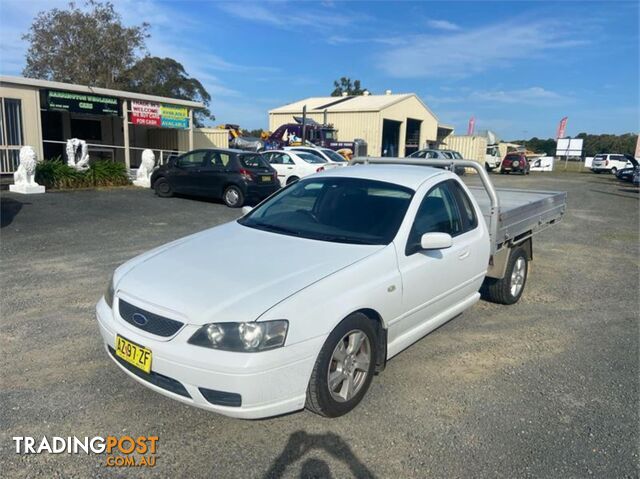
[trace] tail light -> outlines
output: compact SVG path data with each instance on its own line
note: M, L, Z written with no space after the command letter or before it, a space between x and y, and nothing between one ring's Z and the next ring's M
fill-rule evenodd
M322 166L321 166L317 168L316 171L318 173L324 171L324 167Z
M608 166L609 162L608 160L605 160L605 166Z
M240 169L239 174L247 181L253 181L254 179L254 178L250 171L245 169Z

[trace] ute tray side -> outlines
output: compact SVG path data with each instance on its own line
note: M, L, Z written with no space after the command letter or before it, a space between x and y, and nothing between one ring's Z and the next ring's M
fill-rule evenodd
M494 239L493 251L500 249L506 242L519 239L533 235L560 221L566 210L566 193L562 192L542 191L519 189L495 189L499 199L499 205L497 233ZM477 186L468 186L478 204L488 225L490 220L491 202L484 187Z

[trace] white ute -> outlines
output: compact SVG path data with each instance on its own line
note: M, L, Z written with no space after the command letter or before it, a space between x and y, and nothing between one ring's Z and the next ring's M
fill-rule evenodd
M483 167L471 161L457 161L455 165L476 169L484 187L469 188L453 173L427 165L442 165L437 160L356 158L349 167L330 170L292 183L237 220L188 236L138 256L117 268L97 309L98 326L108 354L125 373L146 386L173 399L233 417L262 418L307 408L321 415L335 417L347 413L359 403L367 391L374 375L384 369L386 361L442 324L474 305L482 295L490 301L512 305L522 296L532 255L532 235L561 219L565 209L565 193L495 189Z

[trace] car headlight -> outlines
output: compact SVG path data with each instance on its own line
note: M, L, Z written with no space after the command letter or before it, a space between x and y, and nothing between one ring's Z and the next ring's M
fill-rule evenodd
M258 352L278 348L284 345L288 329L288 321L284 320L274 320L276 321L231 323L213 323L202 326L189 340L190 344L216 349L239 352Z
M114 286L113 282L114 282L113 274L110 279L106 290L104 294L104 298L106 303L107 303L110 308L113 308L114 294Z

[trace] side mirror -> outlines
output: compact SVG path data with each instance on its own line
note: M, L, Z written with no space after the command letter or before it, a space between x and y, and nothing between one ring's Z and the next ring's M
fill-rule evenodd
M437 232L431 233L426 233L422 235L421 240L421 248L424 250L437 250L449 248L452 246L452 238L449 234L445 233Z
M243 216L248 214L248 213L252 211L253 207L249 206L243 206L241 211L242 211Z

